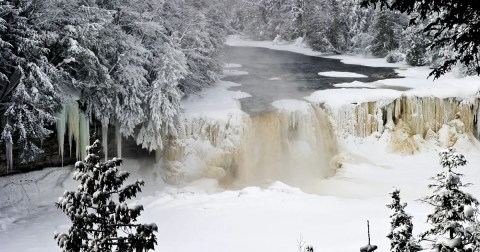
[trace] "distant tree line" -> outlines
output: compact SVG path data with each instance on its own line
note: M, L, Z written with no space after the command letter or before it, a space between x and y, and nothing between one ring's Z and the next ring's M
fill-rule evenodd
M388 62L404 61L413 66L430 65L437 69L432 72L436 78L457 66L460 74L479 74L479 38L480 8L477 1L442 1L430 0L426 1L400 0L391 1L383 0L241 0L232 2L234 11L230 20L232 27L256 39L294 40L301 37L312 48L325 53L363 53L379 57L387 57Z

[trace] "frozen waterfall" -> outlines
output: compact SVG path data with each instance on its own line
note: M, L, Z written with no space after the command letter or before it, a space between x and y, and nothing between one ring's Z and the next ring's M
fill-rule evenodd
M261 184L268 181L279 180L298 185L330 176L335 173L336 164L333 160L338 153L335 131L328 115L319 107L306 104L307 109L296 111L288 111L280 110L255 116L244 115L241 121L236 123L228 121L214 120L198 118L186 119L186 135L175 140L163 150L162 160L166 167L164 175L167 181L174 183L180 180L191 180L201 177L206 177L232 181L239 184Z

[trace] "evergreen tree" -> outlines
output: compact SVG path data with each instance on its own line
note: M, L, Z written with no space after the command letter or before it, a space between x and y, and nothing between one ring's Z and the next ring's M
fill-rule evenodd
M428 215L428 222L433 226L421 235L422 239L433 241L436 248L442 252L447 252L456 251L454 252L468 251L467 247L473 244L478 244L478 239L471 235L468 227L476 226L474 216L467 211L473 206L477 206L479 203L473 196L460 190L470 184L463 184L460 179L462 174L457 173L453 170L467 164L465 157L457 152L453 147L439 152L440 162L444 170L432 178L435 182L428 186L434 190L432 195L422 198L422 201L431 205L434 207L434 212Z
M153 250L156 243L156 238L154 232L158 231L155 224L134 224L144 206L128 206L126 200L136 197L137 193L141 191L144 181L138 180L133 184L123 186L130 173L118 169L123 160L115 158L104 163L99 162L100 143L97 139L93 145L87 147L88 154L84 162L78 161L75 165L76 171L73 176L74 180L80 181L80 185L76 191L66 191L56 204L68 217L73 222L67 233L56 233L55 238L61 249L66 252L106 251L139 252Z
M403 33L405 39L402 46L406 54L405 60L407 64L414 66L421 66L425 65L429 63L427 57L427 46L429 41L427 36L423 32L423 25L418 25L414 27L408 27Z
M401 203L400 195L400 191L398 189L394 189L390 194L392 198L392 202L386 206L394 211L390 216L391 220L390 222L391 226L390 232L387 236L390 240L391 245L390 252L407 252L420 251L420 247L415 242L412 237L413 224L412 223L412 216L405 212L405 208L407 205L407 203Z
M14 144L20 147L21 152L19 156L22 162L31 162L43 151L37 146L52 132L46 127L55 121L54 115L60 108L59 90L56 81L61 81L63 74L50 63L47 58L48 50L43 43L44 37L35 28L38 21L38 8L42 8L42 2L31 0L6 1L0 1L0 109L0 126L2 130L0 140L8 145Z
M478 29L480 21L480 1L436 0L425 0L421 1L407 0L361 0L363 6L372 5L376 6L379 3L381 7L385 7L391 10L396 10L404 13L411 14L411 18L410 25L413 26L420 22L427 21L423 31L431 35L431 39L428 43L428 47L433 50L441 49L445 47L454 52L453 58L444 61L443 64L430 73L437 78L449 71L458 62L465 64L467 68L474 69L476 73L480 75L480 58L479 54L480 38L480 29Z
M373 56L381 57L385 57L391 51L398 48L400 44L400 31L404 30L399 21L399 16L391 11L383 11L376 12L375 20L371 28L373 36L372 44L370 50Z

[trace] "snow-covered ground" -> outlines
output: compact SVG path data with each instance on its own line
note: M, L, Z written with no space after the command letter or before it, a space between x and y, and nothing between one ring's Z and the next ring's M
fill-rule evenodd
M334 176L308 183L296 188L277 181L266 182L260 186L235 187L210 179L202 179L174 186L164 184L158 165L142 160L126 160L124 168L132 173L133 179L142 178L146 181L146 190L135 201L146 206L140 222L154 222L159 226L157 251L188 252L196 251L241 252L270 251L289 252L296 251L299 239L315 247L315 251L341 252L354 251L367 243L366 220L370 220L372 243L379 246L379 251L388 251L389 212L385 205L390 200L388 194L394 186L401 190L402 199L409 204L406 210L414 216L414 234L427 229L426 216L433 209L415 200L430 193L427 187L429 180L440 169L437 153L440 147L430 146L418 154L406 156L389 152L384 138L373 135L363 139L353 137L339 138L340 153L335 160L341 165ZM60 210L56 210L53 203L67 189L72 189L76 186L71 177L71 167L47 169L26 174L0 177L0 251L32 251L42 252L59 251L53 238L53 231L64 231L70 223ZM388 80L372 83L355 82L344 85L345 89L317 91L304 101L284 100L272 103L277 109L290 112L303 111L309 107L308 101L324 102L333 108L340 108L343 104L370 100L393 99L403 94L470 97L479 92L480 79L471 77L459 79L450 74L434 84L426 78L427 68L405 68L396 71L405 78ZM245 115L240 109L239 100L249 94L227 90L235 83L221 82L218 86L205 90L182 101L186 117L226 121L236 118L235 123L241 123ZM470 142L461 141L456 146L466 157L470 164L460 171L466 174L462 181L475 183L468 191L480 198L480 156L479 143L474 140ZM287 50L316 56L321 55L305 47L300 40L293 44L277 44L266 41L246 41L234 36L228 40L229 45L248 46L259 46L281 50ZM349 56L335 56L351 63L389 66L376 59L360 59ZM233 63L224 67L241 72L241 66Z

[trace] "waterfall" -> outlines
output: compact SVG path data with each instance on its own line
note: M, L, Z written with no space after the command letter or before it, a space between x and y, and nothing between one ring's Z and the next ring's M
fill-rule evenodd
M260 184L271 181L278 180L297 185L303 184L333 175L336 167L332 162L338 151L335 131L328 115L319 107L306 104L307 109L299 111L285 111L281 110L254 116L245 115L240 119L234 119L227 121L202 118L185 119L185 135L169 143L160 154L164 168L164 178L171 183L183 180L192 180L202 177L214 178L224 181L231 181L237 184Z
M252 117L242 148L238 166L237 177L240 181L247 183L259 183L271 180L279 180L296 185L300 185L333 175L336 168L331 166L331 161L338 152L335 131L327 115L321 108L309 105L308 110L287 111L283 110Z
M105 157L105 163L108 159L108 123L103 121L102 122L102 142L103 150Z

